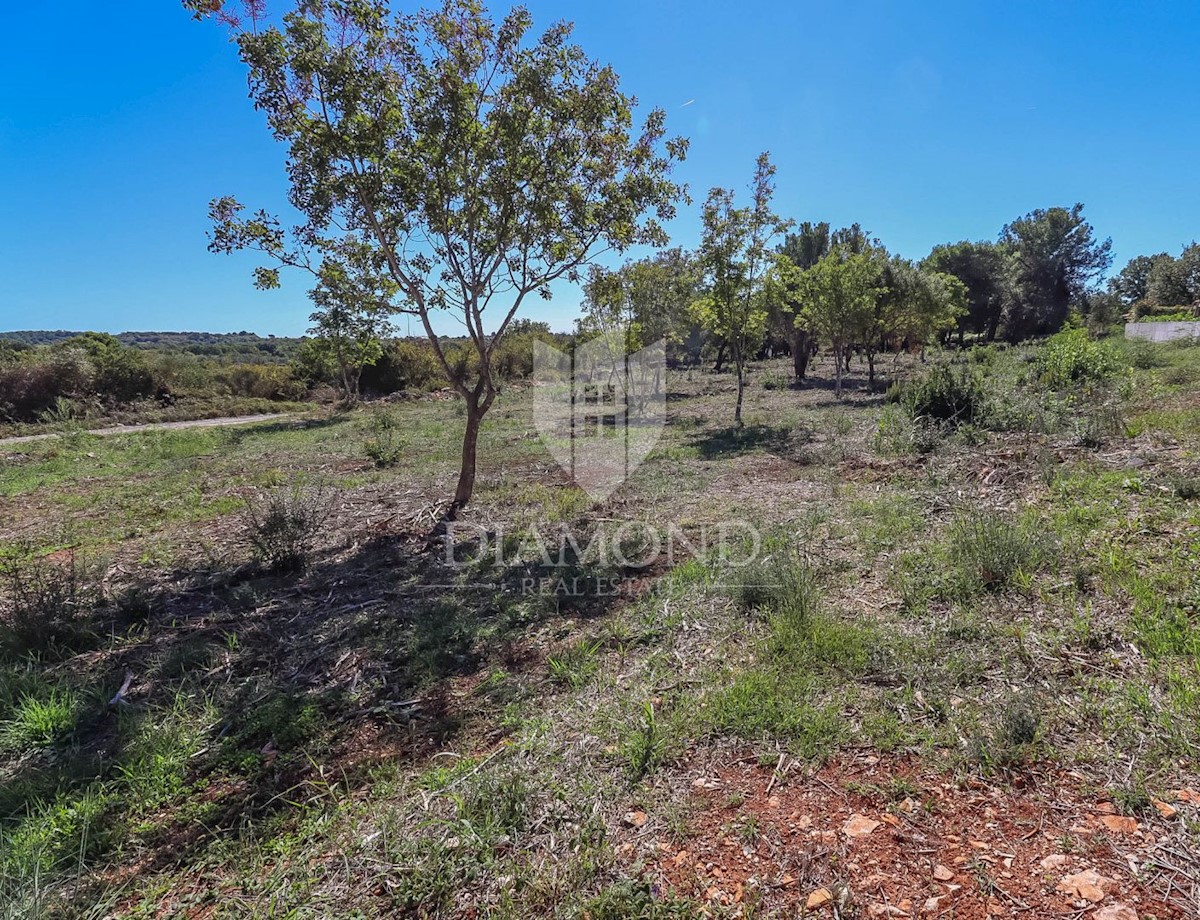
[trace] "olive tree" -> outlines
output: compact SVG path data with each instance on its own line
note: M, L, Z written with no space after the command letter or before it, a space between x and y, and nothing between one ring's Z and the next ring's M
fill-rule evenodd
M275 286L284 265L351 277L359 294L373 293L394 312L417 316L440 366L467 407L460 470L450 514L471 501L480 424L500 389L492 356L521 309L533 297L549 298L555 280L578 281L582 267L602 252L667 242L662 223L673 217L683 189L669 178L673 165L686 155L686 140L666 137L663 111L654 109L635 127L636 100L622 91L615 71L592 60L571 39L572 25L559 22L534 39L530 14L519 6L496 22L477 0L448 0L435 10L392 11L384 0L301 0L275 24L266 25L257 2L250 3L249 18L234 19L217 0L184 0L199 15L217 13L230 23L249 76L250 97L288 152L289 201L303 218L290 234L265 212L246 218L232 197L216 201L213 246L220 251L254 248L273 259L255 274L259 286ZM443 315L462 325L470 344L470 362L457 362L444 350L435 326Z

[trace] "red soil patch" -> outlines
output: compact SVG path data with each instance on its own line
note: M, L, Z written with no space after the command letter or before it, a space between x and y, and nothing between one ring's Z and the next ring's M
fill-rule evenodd
M689 776L692 813L684 836L672 838L653 816L637 833L639 842L621 847L627 854L640 847L650 874L661 887L729 909L757 900L757 912L786 916L951 918L1064 917L1109 920L1189 918L1193 894L1165 875L1150 856L1170 837L1170 822L1118 816L1112 803L1081 793L1081 776L1063 771L1019 778L1022 785L1002 786L935 773L909 757L845 756L806 776L800 769L777 771L748 757ZM1194 803L1176 800L1171 809L1198 811Z

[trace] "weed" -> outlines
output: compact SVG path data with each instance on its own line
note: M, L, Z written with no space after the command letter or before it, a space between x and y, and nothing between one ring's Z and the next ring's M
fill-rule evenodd
M1115 377L1127 369L1127 364L1117 350L1107 343L1092 340L1084 329L1066 329L1051 337L1042 349L1037 359L1037 366L1041 381L1053 389L1064 389L1077 382L1084 381L1099 382Z
M296 483L289 488L279 488L246 503L246 532L254 554L272 570L279 572L294 572L303 570L307 565L318 535L330 516L331 503L321 488L309 488Z
M467 786L464 792L454 797L459 819L469 826L481 839L488 840L520 830L526 822L531 791L524 777L518 772L505 773L496 771L486 771L476 776Z
M1014 693L1002 702L993 716L990 728L977 733L971 742L971 755L985 769L1010 770L1023 763L1041 734L1041 706L1036 697L1028 693Z
M762 612L795 623L803 622L814 612L820 600L814 574L804 561L792 556L785 550L780 550L764 559L755 561L737 570L727 578L727 588L741 608L748 612Z
M1149 814L1154 812L1153 799L1142 776L1138 774L1133 777L1125 784L1114 787L1112 791L1114 803L1122 814Z
M1170 490L1175 497L1185 501L1190 501L1200 498L1200 476L1175 475L1169 478Z
M621 746L621 755L625 762L626 772L631 782L638 782L654 769L660 762L664 754L665 740L658 731L655 712L652 703L646 703L642 711L642 718L634 730Z
M773 371L768 371L762 375L761 382L763 389L768 390L778 390L787 389L789 384L787 376L781 373Z
M401 424L396 414L386 409L373 411L370 421L371 436L364 443L364 450L368 457L379 467L388 467L396 465L403 456L403 446L398 435Z
M1053 548L1048 538L1036 531L1032 525L1018 523L998 513L985 512L968 516L961 516L953 522L948 533L947 554L961 578L960 586L966 594L1001 591L1023 580L1048 564L1053 555Z
M559 654L548 656L547 661L550 675L554 680L577 689L589 683L597 672L599 667L598 654L603 642L596 639L584 638L566 647Z
M0 724L0 749L20 752L30 748L49 745L73 728L77 717L78 701L74 696L64 691L54 690L48 696L44 697L27 694L20 699L10 720Z
M1123 434L1125 430L1124 416L1118 408L1108 405L1094 407L1084 415L1079 425L1078 436L1080 445L1093 450L1101 448L1110 438Z
M975 372L964 369L958 371L947 364L933 369L921 379L903 386L893 392L891 398L900 402L913 419L922 418L953 427L965 423L978 423L986 416L986 399L981 380Z
M583 907L582 916L597 920L678 920L703 916L699 909L689 903L678 900L661 892L646 879L626 880L615 883L587 902Z

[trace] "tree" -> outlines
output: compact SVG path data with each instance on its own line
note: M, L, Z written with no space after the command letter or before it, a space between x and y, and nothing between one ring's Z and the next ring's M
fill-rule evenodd
M665 138L664 113L654 109L635 132L632 98L621 91L615 71L588 58L571 40L571 25L556 23L534 41L527 41L533 21L520 7L496 23L477 0L448 0L437 9L405 14L368 0L300 0L279 26L261 27L256 17L232 24L242 59L249 69L251 97L277 139L288 144L289 199L304 220L290 235L262 211L245 221L235 199L219 199L212 245L220 252L246 247L266 253L273 263L256 274L260 286L275 286L281 265L302 268L319 275L336 266L358 290L378 290L386 278L391 311L417 316L443 373L467 405L460 471L449 515L471 501L480 423L500 390L492 356L529 297L549 298L553 281L579 280L581 268L603 251L667 243L662 222L673 217L683 189L670 179L671 166L686 155L686 140ZM472 360L453 361L433 328L439 314L458 321L466 330ZM198 16L221 11L220 0L186 0Z
M1175 307L1192 304L1192 296L1182 261L1168 255L1156 259L1147 274L1146 283L1147 288L1146 300L1158 307Z
M1055 331L1062 326L1072 305L1080 299L1091 282L1111 266L1111 240L1096 242L1093 227L1082 217L1083 205L1077 204L1069 209L1059 207L1034 211L1004 227L999 240L1010 253L1012 275L1016 294L1010 304L1006 335L1013 342L1027 335Z
M1175 261L1167 252L1149 256L1138 256L1130 260L1122 270L1109 281L1109 290L1116 295L1128 308L1148 299L1150 295L1150 280L1156 266L1163 262L1169 263Z
M879 266L870 255L863 253L847 253L836 249L803 273L804 308L802 313L803 321L815 334L829 342L834 350L835 364L835 393L840 399L846 348L873 324L879 289Z
M628 262L614 270L592 264L584 290L583 314L579 322L580 331L586 334L623 326L630 330L630 350L634 351L663 339L669 345L681 343L691 304L695 298L697 282L696 269L688 255L677 247L640 260Z
M311 326L308 331L315 337L307 346L312 360L318 363L328 362L335 368L347 403L358 399L360 378L364 367L374 364L383 355L382 340L392 330L385 314L378 310L358 309L339 300L318 301L318 309L310 315Z
M733 358L737 380L737 395L735 407L735 426L742 426L746 360L756 349L765 331L767 314L764 286L770 262L768 247L773 238L786 230L788 225L769 209L774 189L775 168L770 162L768 152L758 157L754 179L751 186L751 205L743 208L735 207L734 191L722 188L712 188L702 210L702 236L696 258L708 290L693 306L698 321L725 343Z
M967 293L966 312L962 314L958 326L960 342L965 331L983 335L988 342L995 340L1010 296L1007 269L1008 254L1001 245L987 241L979 242L962 242L936 246L922 264L922 269L954 276L965 285Z
M787 234L771 272L769 305L769 323L776 333L787 340L793 362L793 371L798 384L804 379L811 353L813 337L803 318L803 290L802 273L811 268L829 253L831 245L830 225L826 222L815 223L803 222L797 226L796 232Z

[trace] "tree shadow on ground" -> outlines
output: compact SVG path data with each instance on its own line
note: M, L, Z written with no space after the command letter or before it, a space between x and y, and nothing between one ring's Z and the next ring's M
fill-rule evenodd
M572 551L549 560L496 561L494 541L485 532L458 544L450 555L422 534L401 532L356 540L344 535L297 574L275 574L255 564L214 565L169 573L160 584L142 587L136 604L106 603L94 611L93 629L112 638L107 648L63 658L51 678L86 700L72 727L34 754L0 766L6 792L0 799L0 828L17 826L30 811L98 789L116 791L105 802L104 832L90 831L88 855L102 862L119 840L128 839L139 853L140 874L194 859L215 841L233 839L252 827L280 833L330 779L353 789L383 762L422 764L453 741L466 749L498 743L505 732L501 715L508 703L547 691L546 647L562 637L561 620L584 620L608 613L622 598L605 589L610 580L634 573L588 564ZM178 730L194 739L147 762L147 736L161 721L167 734ZM137 791L151 768L173 771L160 802ZM64 857L73 856L78 841L63 839ZM120 702L109 703L125 683Z
M807 428L793 426L745 425L740 428L733 426L698 434L688 443L697 449L702 459L714 460L759 452L769 453L778 456L800 459L799 449L811 440L811 433Z

